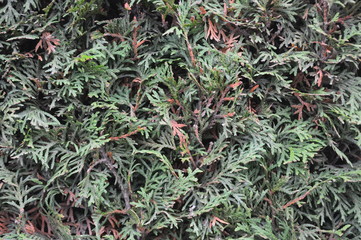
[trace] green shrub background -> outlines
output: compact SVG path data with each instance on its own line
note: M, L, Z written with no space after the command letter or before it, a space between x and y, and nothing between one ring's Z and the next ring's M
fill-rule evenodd
M0 235L2 239L269 239L358 239L361 234L361 69L361 2L354 0L181 0L133 0L129 2L118 0L0 0Z

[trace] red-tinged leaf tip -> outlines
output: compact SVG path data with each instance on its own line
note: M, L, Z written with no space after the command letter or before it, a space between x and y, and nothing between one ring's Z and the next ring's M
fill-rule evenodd
M229 85L229 87L234 89L241 85L243 83L240 81L237 82Z
M317 86L320 87L321 86L323 78L323 74L322 70L318 70L317 75L318 73Z
M199 7L199 9L202 15L206 14L207 12L204 7L200 6L202 7Z
M131 8L129 4L127 3L125 3L124 6L125 9L129 11L131 10Z
M187 126L184 124L180 124L173 120L171 120L171 126L174 128L181 128Z
M259 86L258 84L256 85L255 86L251 88L249 92L251 93L255 91Z
M215 217L216 220L221 223L225 224L229 224L229 223L217 217Z
M143 43L147 41L148 40L144 40L137 42L136 46L137 48L143 44Z
M235 112L231 112L233 113L228 113L222 116L226 118L227 117L233 117L235 114Z
M224 2L223 11L224 15L227 16L228 12L227 4L225 3Z
M218 222L224 224L229 224L229 223L215 216L214 215L211 221L210 221L209 225L210 229L211 227L215 226L216 222Z
M29 221L27 221L27 223L25 225L25 230L24 228L25 232L26 232L31 235L35 233L35 228L33 224Z
M143 81L139 78L136 78L132 80L132 82L141 83Z
M232 101L236 98L232 97L226 97L222 99L225 101Z
M133 131L123 135L116 137L109 137L109 140L114 141L115 141L126 138L135 134L142 130L144 130L147 128L145 127L140 127L138 126L136 130Z

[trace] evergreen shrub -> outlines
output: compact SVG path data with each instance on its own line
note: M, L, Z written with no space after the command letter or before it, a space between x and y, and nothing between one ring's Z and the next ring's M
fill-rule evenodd
M302 239L360 239L361 227L361 0L130 0L0 0L0 230L1 239L211 239L266 239L275 240Z

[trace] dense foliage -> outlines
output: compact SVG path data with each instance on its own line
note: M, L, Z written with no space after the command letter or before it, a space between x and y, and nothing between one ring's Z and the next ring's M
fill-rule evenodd
M124 1L118 0L0 0L0 134L0 236L4 239L279 239L358 239L361 234L361 78L361 2L356 0L141 0Z

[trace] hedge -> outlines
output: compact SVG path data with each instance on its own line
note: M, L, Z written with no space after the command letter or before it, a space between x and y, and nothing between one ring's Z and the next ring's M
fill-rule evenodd
M359 239L361 229L361 2L355 0L141 0L1 0L0 8L0 239L170 239L264 239L277 240L300 239Z

